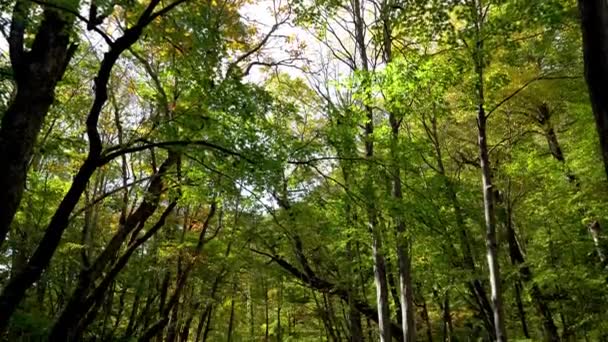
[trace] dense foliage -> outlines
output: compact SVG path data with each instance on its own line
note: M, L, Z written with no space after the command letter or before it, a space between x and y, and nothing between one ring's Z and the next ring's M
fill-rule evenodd
M597 36L580 24L592 0L287 0L281 1L203 0L8 0L0 3L0 116L0 339L8 341L408 341L538 340L555 341L608 341L608 242L604 233L608 220L607 168L603 168L602 99L594 57ZM608 48L608 8L597 5L604 22L605 43Z

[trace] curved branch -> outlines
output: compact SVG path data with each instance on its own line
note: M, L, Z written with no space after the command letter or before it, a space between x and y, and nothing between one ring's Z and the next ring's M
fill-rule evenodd
M158 147L162 148L175 147L201 146L210 148L221 152L225 154L238 157L254 165L254 161L242 155L241 153L233 151L218 145L202 140L183 140L179 141L149 142L143 145L135 146L129 146L121 148L118 145L107 150L102 155L99 161L99 165L101 166L106 164L115 158L127 154L146 150L151 148Z

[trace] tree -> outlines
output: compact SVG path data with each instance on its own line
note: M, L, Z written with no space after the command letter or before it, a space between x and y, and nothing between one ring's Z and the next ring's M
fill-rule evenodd
M606 63L606 53L608 41L608 7L604 1L591 1L579 0L578 5L580 13L583 42L583 49L585 72L591 102L595 119L605 170L608 177L608 142L605 137L608 136L608 107L602 94L601 88L608 78L608 67Z
M1 4L0 69L0 115L7 115L24 89L10 55L11 28L26 23L22 43L24 54L32 52L48 11L66 22L66 53L74 43L80 45L52 87L54 99L44 111L25 169L21 197L0 252L2 339L14 341L39 340L288 341L462 340L466 339L606 340L606 240L600 229L606 225L605 171L596 166L602 162L584 80L576 1L446 1L259 1L223 0L208 2L28 2ZM32 95L27 108L44 104ZM26 21L13 14L26 8Z

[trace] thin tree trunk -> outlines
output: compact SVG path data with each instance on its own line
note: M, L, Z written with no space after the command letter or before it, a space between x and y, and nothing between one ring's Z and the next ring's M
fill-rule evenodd
M247 303L249 316L250 330L250 338L251 340L255 340L255 321L254 304L252 296L251 282L247 288Z
M152 305L155 300L157 296L151 293L152 290L150 286L150 292L146 299L146 303L136 322L134 326L133 332L129 335L124 335L127 337L133 337L135 332L138 331L140 326L147 326L151 318Z
M423 297L422 300L422 318L425 323L426 327L426 333L428 342L433 342L432 327L429 314L427 305L426 301Z
M103 301L102 307L103 313L102 329L100 337L101 340L106 340L106 333L108 321L110 320L112 312L113 302L116 290L115 291L116 285L114 281L110 287L110 288Z
M179 305L175 305L172 311L167 330L167 332L166 337L161 341L168 342L174 342L178 335L178 321Z
M452 342L453 327L452 322L450 304L449 297L449 293L447 290L444 296L443 307L443 342Z
M210 314L211 304L208 304L203 311L197 325L196 334L194 341L197 342L200 340L202 332L206 322L208 314L209 315Z
M330 326L332 327L335 334L336 341L342 341L341 333L340 331L341 325L337 322L337 318L333 308L333 304L331 300L327 294L323 292L324 303L327 313L328 321Z
M282 282L280 282L279 285L279 289L277 297L277 342L281 342L282 340L282 335L281 318L282 298Z
M233 287L233 294L231 298L231 305L228 328L227 335L227 342L231 342L232 340L232 336L234 324L235 306L235 302L234 297L236 290L236 283Z
M399 284L400 300L395 303L400 306L399 319L403 328L403 338L405 342L415 342L416 338L413 297L413 290L411 272L411 258L409 253L411 240L406 234L406 229L403 217L401 217L401 210L399 206L403 201L400 164L398 155L399 145L399 133L401 121L392 110L389 114L389 120L392 132L391 139L391 155L393 166L391 171L392 175L392 194L397 204L397 209L393 216L396 222L397 240L396 238L399 276ZM384 63L389 64L392 62L392 25L390 16L391 6L389 1L384 1L382 5L383 39L383 55Z
M335 333L333 327L328 311L325 299L327 299L323 295L324 302L322 307L313 291L313 297L322 322L325 329L326 337L328 341L337 341L337 337Z
M486 16L483 4L479 1L474 1L474 11L476 18L475 26L476 30L474 57L476 81L478 144L482 183L484 214L486 229L486 248L489 273L489 278L492 295L495 335L498 342L507 341L502 294L502 287L498 254L498 247L496 235L496 221L493 180L488 147L487 134L487 118L485 110L484 77L484 69L485 65L483 27Z
M588 227L588 229L593 239L597 254L601 264L604 267L608 267L608 260L607 256L608 252L608 245L605 240L606 240L602 233L602 229L598 221L594 220Z
M580 182L577 176L569 170L553 125L551 121L552 114L547 104L543 103L538 108L535 119L543 130L549 146L549 149L554 159L561 163L566 170L566 175L570 183L574 185L576 191L580 191ZM606 238L604 237L600 223L596 218L591 223L586 226L594 243L595 249L600 263L604 268L608 267L608 244L605 242ZM587 215L590 211L586 208L581 208L580 211L582 215Z
M430 119L431 123L430 128L426 122L426 118L423 117L423 124L426 132L435 150L437 167L437 171L443 180L447 193L449 199L454 210L456 223L458 230L462 252L462 265L470 272L472 280L467 282L467 287L471 295L475 301L483 318L484 324L488 333L492 336L494 335L494 318L493 311L484 286L481 280L478 276L477 267L465 221L461 206L458 200L457 193L452 182L446 172L443 162L440 142L437 127L437 120L434 111ZM455 249L453 246L449 249ZM456 255L456 251L452 254Z
M176 283L172 295L167 304L163 306L159 319L150 326L149 328L145 329L143 335L138 339L141 341L147 341L162 332L166 325L170 320L169 314L179 305L179 301L184 288L191 271L196 261L207 241L205 237L212 220L216 213L217 203L213 202L210 206L210 210L203 224L196 247L192 253L190 260L183 270L178 266L178 272L176 276Z
M518 313L522 327L522 331L525 337L529 339L530 336L526 319L526 314L522 298L522 289L523 289L522 285L521 280L517 280L515 284L515 296L516 304L518 309Z
M401 300L393 272L393 268L391 264L390 259L386 258L387 271L388 269L387 276L388 284L390 292L395 308L396 315L396 319L398 322L402 322L402 309Z
M539 314L542 318L545 337L547 341L556 342L560 340L558 331L553 319L551 310L545 298L537 284L533 282L532 272L529 266L525 263L525 259L517 238L512 219L512 210L509 204L507 202L507 223L506 227L509 246L509 251L512 263L518 267L520 276L523 281L531 284L530 294ZM527 331L527 326L525 323L525 319L522 315L522 324Z
M375 200L374 170L369 166L366 188L367 196L367 209L369 228L372 234L372 251L374 263L374 281L376 289L376 296L378 311L378 321L380 337L380 342L391 342L390 315L388 296L388 288L386 274L386 267L383 253L382 236L378 222L377 210ZM367 72L369 72L368 60L365 41L365 24L362 12L362 5L360 0L353 0L353 6L356 42L360 56L364 77L368 77ZM373 137L374 128L373 117L373 109L365 104L364 109L366 113L366 120L364 132L365 139L365 159L373 159L374 155L373 146L374 148ZM365 81L363 91L367 93L368 89L364 89L369 85L369 81Z
M264 291L265 307L265 341L268 342L269 340L269 303L268 290L266 280L263 280Z
M121 322L123 317L123 313L125 310L125 299L127 292L127 287L123 285L123 288L120 295L119 300L119 306L117 312L115 316L115 321L113 325L112 329L110 333L109 340L114 340L114 336L117 329Z
M399 266L400 301L402 317L401 322L403 329L404 342L415 342L416 338L414 312L413 303L413 290L411 274L411 261L409 251L409 238L405 236L405 225L402 218L397 218L397 251ZM396 200L401 202L402 198L400 172L397 166L393 171L395 173L393 181L393 193ZM393 136L396 141L398 138L398 128L393 128Z
M211 325L213 310L213 305L211 305L208 313L202 340L202 342L206 342L210 331L211 331Z
M137 313L138 313L141 295L139 289L139 285L138 288L134 298L132 306L131 313L129 317L129 321L126 329L125 336L129 337L132 336L133 332L135 328Z
M258 251L252 249L252 251L270 258L274 262L276 263L293 276L306 284L312 288L324 292L328 292L338 297L347 303L349 299L349 291L335 284L331 283L324 279L320 278L314 274L310 276L300 271L300 270L278 255L274 255ZM358 300L354 300L354 305L357 310L368 319L368 326L370 321L378 323L379 316L376 310L364 301ZM393 336L401 336L402 330L399 325L389 321L389 327Z
M354 300L357 286L356 279L352 283L348 281L348 326L349 342L363 342L363 332L361 322L361 316L354 306ZM345 197L344 201L345 205L344 214L347 220L346 226L351 227L355 225L356 221L356 215L354 215L350 202L350 198ZM349 264L355 266L359 269L355 252L353 250L353 241L351 241L349 235L349 240L346 245L346 252ZM345 187L350 189L351 183L350 165L345 162L341 162L341 166ZM355 154L343 148L337 148L339 156L355 157ZM348 145L352 146L352 142ZM395 288L393 283L392 288Z
M87 301L92 306L94 302L84 300L94 289L94 283L103 275L103 271L107 269L109 265L123 267L137 247L145 241L134 243L129 246L130 251L123 262L112 265L120 248L131 233L141 230L146 222L157 209L164 186L164 177L172 165L176 163L178 158L175 153L169 153L168 157L151 180L143 201L135 212L133 212L119 228L107 245L89 268L83 269L80 273L77 287L52 329L51 335L53 340L64 340L69 339L70 331L79 323L73 317L81 317L91 308L86 306ZM161 215L163 219L160 226L155 227L154 232L161 228L170 210ZM113 273L117 275L120 269L115 269ZM151 234L146 234L147 238L151 238ZM175 204L170 207L171 211ZM98 292L101 287L97 287Z
M484 201L484 209L486 225L486 238L487 256L490 275L490 283L492 291L492 299L494 319L494 324L496 332L496 337L499 342L506 341L506 332L504 322L502 295L502 290L498 254L498 249L496 237L496 222L494 208L492 179L488 151L486 132L486 119L482 104L479 105L478 124L479 134L478 136L482 174L482 178Z
M188 316L183 326L181 327L179 341L182 342L188 342L189 339L192 322L196 312L197 314L200 303L198 303L189 311L191 311Z

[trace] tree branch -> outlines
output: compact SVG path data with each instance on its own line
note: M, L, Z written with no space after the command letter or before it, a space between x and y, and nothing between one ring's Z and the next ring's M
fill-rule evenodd
M238 157L252 164L256 164L254 161L242 155L241 153L233 151L218 145L202 140L184 140L180 141L149 142L143 145L135 146L127 146L123 147L117 146L110 148L103 153L99 161L99 165L104 165L117 157L127 154L141 151L156 147L164 148L173 147L204 146L219 151L225 154Z
M500 102L490 109L486 115L486 119L494 112L507 102L517 95L534 82L542 80L551 80L574 79L578 79L583 76L539 76L532 79L523 84L522 86L506 97L501 100Z

